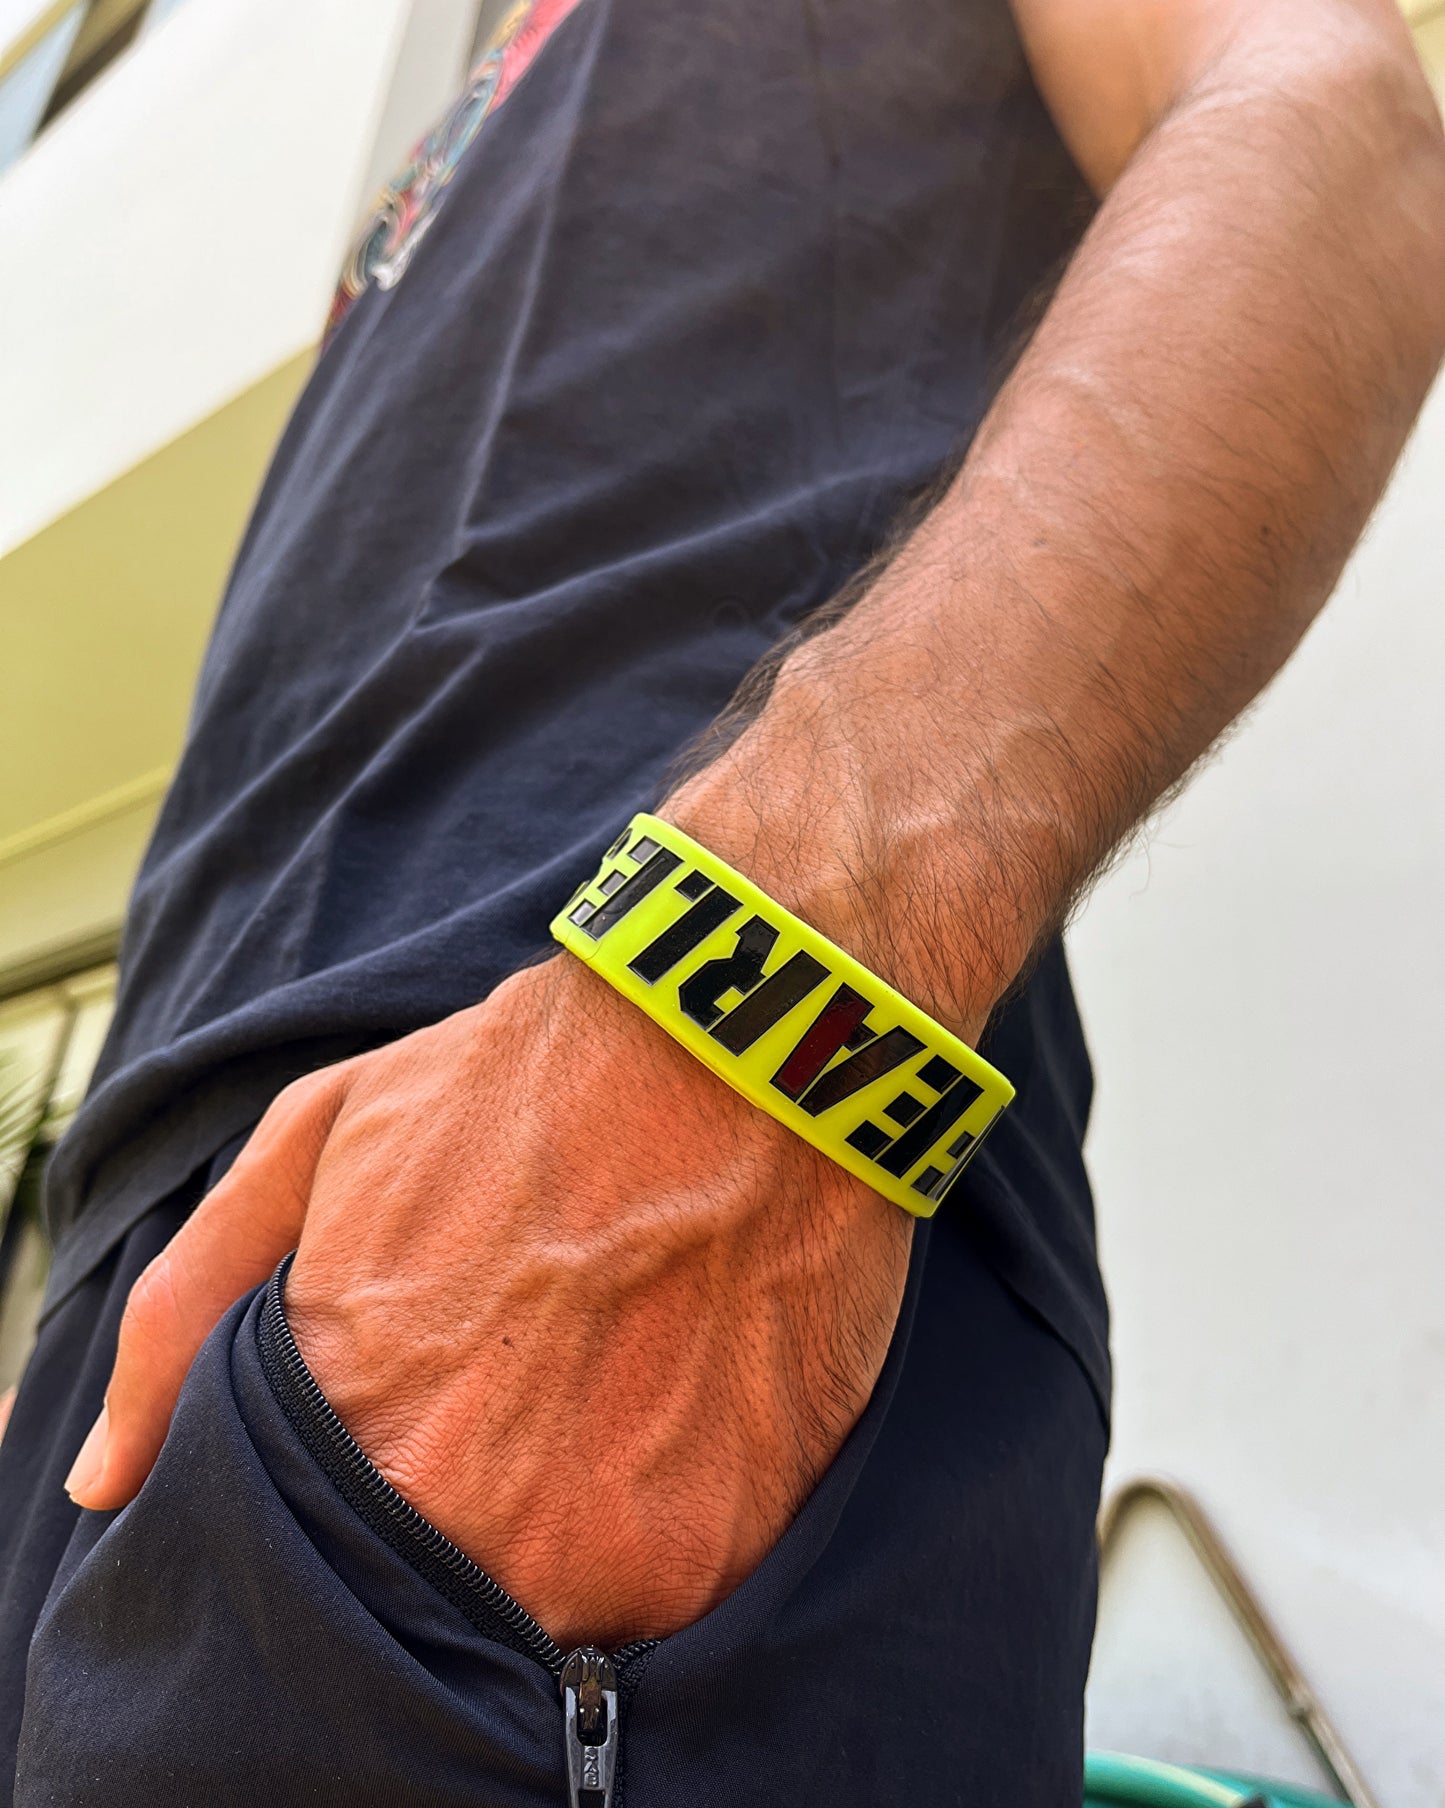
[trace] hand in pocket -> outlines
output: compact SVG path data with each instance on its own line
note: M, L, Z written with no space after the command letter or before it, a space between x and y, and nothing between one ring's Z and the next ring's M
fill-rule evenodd
M133 1290L104 1415L77 1462L70 1490L88 1508L124 1505L152 1467L191 1359L224 1310L299 1245L286 1302L299 1348L349 1431L396 1488L525 1606L560 1643L616 1644L678 1630L724 1598L774 1544L864 1408L886 1353L906 1277L911 1220L736 1095L577 962L558 959L519 974L479 1005L381 1050L314 1075L283 1092L230 1172Z

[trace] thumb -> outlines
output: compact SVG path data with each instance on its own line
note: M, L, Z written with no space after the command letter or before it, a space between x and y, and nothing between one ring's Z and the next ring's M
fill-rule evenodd
M316 1165L344 1096L343 1070L337 1067L300 1081L279 1096L229 1171L132 1287L120 1326L116 1359L101 1413L85 1439L65 1484L80 1507L110 1511L129 1503L149 1474L166 1436L176 1401L194 1358L214 1326L235 1301L267 1278L282 1257L297 1246Z

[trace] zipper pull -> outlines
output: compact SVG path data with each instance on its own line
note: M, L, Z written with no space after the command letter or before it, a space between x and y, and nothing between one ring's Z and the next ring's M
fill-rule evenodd
M612 1661L604 1651L591 1645L574 1650L564 1662L560 1683L564 1712L564 1737L571 1808L611 1808L619 1738L617 1679Z

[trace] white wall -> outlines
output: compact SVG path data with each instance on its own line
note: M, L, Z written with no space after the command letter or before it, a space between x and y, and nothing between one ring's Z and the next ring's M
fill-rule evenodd
M1440 388L1335 601L1277 685L1140 852L1105 881L1072 936L1076 974L1101 1083L1091 1146L1118 1369L1113 1477L1162 1469L1196 1489L1238 1552L1387 1808L1439 1808L1445 1797L1445 750L1445 383ZM1252 1676L1239 1638L1200 1595L1179 1547L1151 1523L1126 1548L1104 1604L1090 1705L1091 1743L1169 1758L1243 1764L1314 1780Z
M0 235L7 274L0 296L0 551L5 552L316 341L356 216L411 6L402 0L204 0L179 8L100 78L0 180Z

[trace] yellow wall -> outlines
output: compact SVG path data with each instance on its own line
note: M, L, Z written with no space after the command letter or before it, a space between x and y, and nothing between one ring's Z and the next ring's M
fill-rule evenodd
M1416 42L1438 88L1445 88L1445 7L1432 17L1416 25L1415 30Z
M1437 88L1445 88L1445 0L1402 0L1402 7L1413 28L1417 46Z
M0 990L12 990L72 943L88 958L116 926L164 784L181 743L194 678L219 595L257 483L311 362L308 355L295 360L0 560L0 630L3 634L5 702L0 727Z

